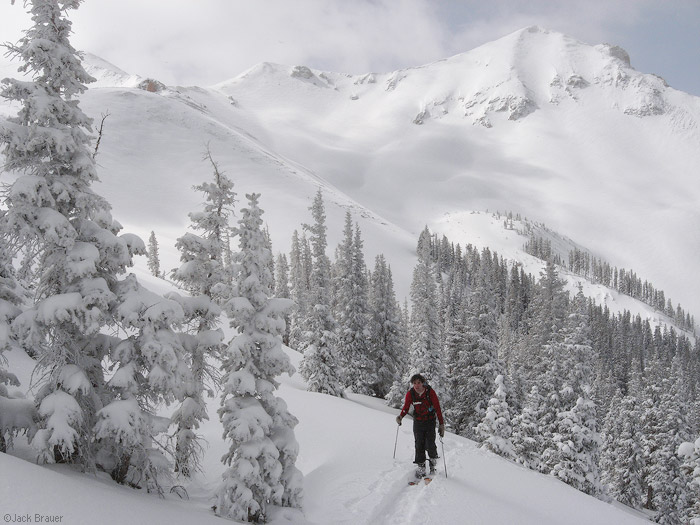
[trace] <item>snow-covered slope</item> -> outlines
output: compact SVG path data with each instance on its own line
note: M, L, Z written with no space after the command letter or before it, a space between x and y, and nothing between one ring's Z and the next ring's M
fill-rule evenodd
M296 373L293 377L282 376L279 394L300 421L294 432L301 448L297 465L304 475L305 504L303 514L290 509L276 509L271 516L271 524L383 524L489 524L555 525L605 523L620 525L646 522L642 515L617 504L609 504L586 495L553 478L523 468L478 448L474 442L448 433L444 440L444 461L436 478L429 486L406 486L413 469L413 438L410 421L398 428L394 420L397 411L386 407L381 400L351 394L347 400L308 391ZM31 516L33 524L36 515L62 517L61 523L119 525L124 523L186 525L194 523L225 523L211 513L212 497L224 468L220 460L227 447L216 412L219 397L209 400L209 418L199 431L207 442L201 473L183 486L184 491L166 486L164 499L112 483L106 474L83 474L65 465L38 466L27 460L34 456L20 438L12 454L0 454L0 507L4 516ZM23 379L31 374L31 360L15 352L10 355L10 365ZM139 279L152 288L163 287L164 282L151 279L139 269ZM300 354L287 350L297 368ZM187 494L187 499L181 499L176 493ZM395 460L392 453L397 442Z
M661 78L634 71L624 50L607 45L589 46L561 34L531 27L447 60L391 73L350 76L264 63L216 88L236 101L239 113L255 115L256 123L269 131L275 150L304 164L362 204L413 232L448 212L468 210L511 210L548 224L618 266L635 269L691 310L700 311L700 281L687 282L686 263L700 256L700 186L696 182L696 167L700 161L700 99L669 88Z
M435 63L395 72L353 76L265 63L212 88L161 86L156 79L137 78L89 54L84 58L88 71L99 80L80 102L85 111L97 119L108 112L98 158L102 183L96 188L113 203L115 216L130 230L145 238L155 230L166 270L177 265L174 241L188 225L187 213L198 208L201 197L190 188L210 176L212 168L201 160L207 143L220 166L235 182L241 201L245 192L260 191L275 250L288 251L292 232L310 219L308 207L318 186L325 190L331 248L340 238L344 213L349 209L361 226L370 267L375 255L383 251L391 264L400 298L407 295L417 234L426 224L432 228L468 210L514 211L551 226L617 267L632 268L691 313L700 312L700 280L688 277L688 262L700 258L700 187L694 179L700 159L700 99L667 87L661 78L634 71L624 50L608 45L590 46L555 32L531 26L471 51ZM470 242L471 231L465 228L454 241ZM0 116L12 114L12 109L0 103Z
M527 219L511 220L506 228L505 217L496 213L469 212L447 213L433 223L433 231L463 246L470 244L479 249L487 248L507 260L518 262L528 274L538 277L546 265L542 260L527 253L523 247L529 238L527 231L551 242L553 253L566 261L569 251L576 249L587 251L570 239L550 230L546 226L531 223ZM642 319L649 319L652 326L661 325L673 325L674 321L664 313L641 301L574 273L560 266L558 271L571 295L575 295L580 285L584 294L593 299L597 305L606 306L612 312L629 311L632 317L639 315Z

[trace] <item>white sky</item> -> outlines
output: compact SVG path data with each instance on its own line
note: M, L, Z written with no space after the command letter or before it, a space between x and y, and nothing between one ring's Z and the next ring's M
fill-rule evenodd
M690 0L330 0L88 0L71 15L75 33L71 41L76 48L96 54L128 72L156 78L168 84L209 85L231 78L257 63L265 61L347 73L384 72L431 62L465 51L532 24L570 35L588 44L609 43L626 48L637 71L661 75L672 87L700 96L700 0ZM21 1L0 0L0 42L16 42L29 23ZM1 68L0 76L12 76L14 71Z

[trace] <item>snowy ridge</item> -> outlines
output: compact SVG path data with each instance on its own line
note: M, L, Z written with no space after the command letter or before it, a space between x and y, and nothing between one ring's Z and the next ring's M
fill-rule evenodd
M293 92L318 88L331 89L321 97L348 98L354 101L367 97L373 100L385 92L384 100L389 107L401 104L406 111L408 104L420 108L421 119L414 119L414 123L421 124L428 118L441 118L449 114L465 117L472 123L491 127L491 119L502 113L510 120L518 120L549 104L557 105L567 100L579 101L582 90L595 85L611 107L637 117L657 115L680 110L693 98L671 89L663 79L655 75L639 73L632 68L629 55L622 48L605 44L590 46L562 34L533 26L515 32L499 40L458 55L425 65L387 73L370 73L359 75L346 75L315 70L302 65L291 67L270 63L260 63L233 79L213 86L225 93L237 92L241 89L259 89L273 79ZM697 124L697 110L689 117Z
M140 76L127 73L116 66L101 58L90 53L85 53L83 57L83 66L87 73L97 80L91 84L91 88L110 87L135 87L143 80Z
M439 220L430 224L431 231L441 236L445 235L450 242L459 243L463 246L470 244L480 250L487 248L512 263L520 263L526 273L538 277L546 265L545 261L527 253L523 247L532 235L545 239L551 243L553 255L558 255L563 261L567 260L569 251L577 249L587 253L588 250L574 241L540 224L533 224L525 218L520 220L514 219L505 227L506 216L496 213L471 211L459 213L447 213ZM639 300L569 271L566 267L558 266L559 276L566 281L566 287L571 296L575 295L580 284L585 295L593 299L597 305L606 306L612 313L621 313L628 310L634 318L637 314L643 319L649 319L652 326L665 325L670 326L694 339L694 335L678 327L670 317Z

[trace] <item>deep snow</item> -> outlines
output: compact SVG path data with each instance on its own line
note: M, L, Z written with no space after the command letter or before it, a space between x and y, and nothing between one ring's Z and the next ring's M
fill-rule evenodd
M643 515L619 505L606 503L586 495L551 477L535 473L479 448L473 441L447 433L444 440L444 462L440 460L437 476L431 485L409 487L406 482L412 477L413 443L410 417L398 428L395 421L397 410L387 407L382 400L349 393L347 400L308 391L297 373L291 377L282 376L279 394L300 421L294 432L301 448L297 466L304 475L305 502L303 513L289 509L273 509L271 524L354 524L520 524L524 525L609 524L644 523ZM222 430L216 412L219 398L208 401L210 420L204 422L201 433L207 443L201 471L192 481L177 480L172 484L185 486L189 500L182 499L166 485L165 499L115 484L104 474L81 473L66 465L37 466L30 461L34 454L20 438L12 454L0 454L0 513L4 516L61 516L64 524L158 524L225 523L211 513L212 497L224 468L220 460L228 446L221 438ZM32 361L18 351L9 355L11 365L23 382L31 376ZM138 269L139 278L148 288L165 290L170 286ZM291 349L285 349L297 368L301 356ZM24 382L21 392L26 392L29 383ZM226 327L227 341L233 333ZM163 416L173 409L164 407ZM392 457L397 442L396 459Z

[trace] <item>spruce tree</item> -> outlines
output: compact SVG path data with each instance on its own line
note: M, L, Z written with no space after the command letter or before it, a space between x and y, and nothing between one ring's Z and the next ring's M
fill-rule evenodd
M180 304L185 314L186 331L181 338L191 372L191 382L186 385L185 399L173 415L172 422L178 427L175 434L176 448L176 472L188 477L196 470L202 451L195 432L203 419L208 419L204 394L207 389L211 393L218 378L218 372L212 364L212 358L219 358L224 333L218 328L221 306L229 296L232 266L225 266L223 260L225 243L230 229L229 222L236 196L233 183L213 158L208 147L204 159L211 164L213 173L212 179L192 188L204 194L205 202L203 210L189 213L192 228L196 233L189 232L177 239L176 247L180 252L181 265L172 272L173 279L192 295L186 296L174 293L168 296Z
M363 247L359 227L356 225L354 232L351 216L348 211L346 218L343 243L339 246L335 280L336 300L336 317L338 324L338 353L339 361L344 370L345 385L356 393L367 394L371 393L371 385L377 383L376 368L370 359L369 334L368 326L370 319L368 296L367 272L364 260Z
M649 456L649 470L648 483L653 488L652 504L657 511L656 522L670 524L680 523L684 510L688 506L689 498L687 482L681 472L681 460L677 453L680 446L689 436L686 416L683 410L682 389L682 377L679 372L678 360L674 360L671 377L665 378L662 382L659 424L657 428L657 439L658 447Z
M462 318L455 323L446 343L446 354L448 362L449 399L447 413L451 426L460 434L471 439L477 438L476 427L484 419L489 402L496 388L495 378L505 373L505 368L498 358L496 311L489 279L484 267L481 267L475 284L462 311Z
M248 194L248 207L242 210L237 231L240 251L234 255L239 270L231 299L225 308L231 319L231 326L238 331L225 352L223 363L224 376L222 383L224 391L219 415L224 427L224 437L230 441L230 449L221 460L228 466L223 475L223 482L218 492L217 515L243 521L265 521L267 504L301 508L302 500L302 476L295 466L298 449L293 430L298 420L288 412L285 402L274 395L279 385L275 378L282 373L293 374L295 370L281 348L281 335L284 330L283 316L292 304L290 300L270 297L273 280L269 265L272 255L261 229L263 212L258 205L259 194Z
M522 412L513 418L512 429L512 441L516 462L528 468L541 472L547 471L541 458L544 447L544 438L540 430L538 423L544 400L540 394L537 386L533 386L527 396Z
M0 238L0 398L9 397L8 387L21 386L17 376L7 368L7 360L3 353L18 346L11 331L11 323L21 312L20 308L25 292L16 280L14 269ZM17 431L0 426L0 452L6 452L8 445L12 446L13 434ZM31 414L28 420L32 420Z
M444 382L444 367L440 337L440 321L438 315L437 283L434 264L431 256L430 233L426 228L420 235L418 245L418 261L414 269L410 293L412 306L409 329L411 341L410 345L409 374L403 378L407 385L410 374L416 372L422 374L436 391L440 391Z
M331 264L326 254L327 240L326 216L321 190L319 189L310 208L314 221L312 225L305 224L304 228L309 231L313 257L308 296L308 309L305 317L301 322L303 329L301 348L304 354L300 367L300 372L308 384L309 390L344 397L337 352L336 322L331 313Z
M15 375L6 369L7 361L3 353L17 346L15 339L11 331L11 323L21 312L21 305L26 292L18 283L15 276L15 272L8 254L0 237L0 397L8 397L7 386L19 386L19 381Z
M154 276L159 277L161 276L158 243L154 231L151 231L148 242L148 246L147 253L148 253L147 264L148 268Z
M600 438L597 427L596 410L595 405L584 392L584 396L578 398L574 407L570 410L559 414L559 431L554 437L554 442L558 448L557 460L552 470L552 474L573 487L590 495L599 496L602 492L598 467L598 463L600 444Z
M116 340L100 336L101 331L115 325L113 311L117 302L118 275L131 265L134 253L145 253L145 246L140 239L127 235L117 236L121 226L111 218L109 204L90 188L98 179L90 135L92 121L80 109L77 98L93 80L82 67L79 54L69 43L71 25L64 13L79 6L81 0L33 0L30 9L33 25L17 45L8 45L9 54L23 61L19 69L32 77L31 81L4 79L0 96L21 106L17 116L9 119L0 132L0 147L5 157L5 169L20 174L4 193L6 211L0 219L0 227L11 257L31 254L35 279L35 304L17 317L13 324L19 345L37 357L46 381L36 398L43 421L33 443L47 460L78 462L88 468L94 468L97 443L91 437L98 411L112 397L105 384L101 361L111 351Z
M402 368L401 363L406 361L408 353L402 343L401 332L401 312L395 296L391 267L387 265L384 254L376 255L374 270L371 275L370 294L370 312L369 331L370 355L376 369L376 382L370 385L375 396L386 397L395 381L401 377Z
M275 282L274 293L275 297L287 299L291 299L291 296L289 280L289 266L286 255L280 252L275 259ZM290 335L290 324L291 318L288 312L286 313L284 318L285 322L285 330L283 334L283 344L289 345Z
M700 437L694 442L685 442L680 445L678 452L678 456L683 459L682 469L689 483L690 499L683 516L684 521L694 525L700 524Z
M225 288L230 280L224 261L224 247L229 231L229 219L233 212L236 194L233 190L233 182L220 168L218 164L213 158L208 148L204 158L211 163L213 172L212 180L192 187L194 190L203 193L205 200L203 210L189 213L192 228L196 233L189 232L177 239L176 247L180 252L181 265L172 272L173 279L187 291L194 295L205 295L222 303L226 300Z
M403 405L407 388L410 388L405 378L410 378L409 373L411 369L410 356L410 316L408 304L408 300L404 298L404 303L401 309L400 320L400 330L399 334L400 344L403 349L397 364L397 371L396 378L390 389L389 393L385 396L388 405L397 408Z
M600 463L601 481L607 493L618 501L636 509L641 509L644 497L643 477L644 457L640 441L641 435L639 407L636 398L629 395L624 397L618 389L613 399L604 421L601 437L601 459Z
M109 357L115 371L107 384L113 399L96 413L95 441L99 446L97 460L100 467L109 473L116 482L145 487L149 491L162 492L160 477L170 466L161 449L154 446L154 437L167 431L170 420L154 415L158 406L183 400L186 393L185 386L191 383L191 374L186 362L181 337L172 327L184 322L184 312L176 301L166 299L142 287L134 276L130 275L118 283L116 290L118 302L114 313L120 327L130 336L117 342L111 342L105 337L96 337L94 345L111 346Z
M294 302L295 306L290 314L289 339L288 345L296 350L300 349L303 338L303 320L307 317L309 308L308 304L309 284L309 278L304 260L304 247L307 243L304 235L300 238L298 231L295 230L292 237L292 242L290 256L289 284L290 288L290 297Z
M555 265L552 261L548 261L544 270L540 275L540 279L533 291L533 297L523 319L524 329L527 334L523 345L519 348L520 354L517 358L517 374L523 376L525 389L529 389L533 385L537 383L543 396L547 397L552 390L543 389L539 383L545 373L550 367L550 359L553 345L561 340L561 328L564 326L568 311L568 292L564 289L565 282L559 278Z
M512 435L511 418L510 412L506 398L507 393L505 383L504 376L499 374L495 380L496 390L493 396L490 400L483 421L477 426L476 433L478 438L483 443L482 447L487 449L497 454L509 459L514 459L515 453L511 439Z

